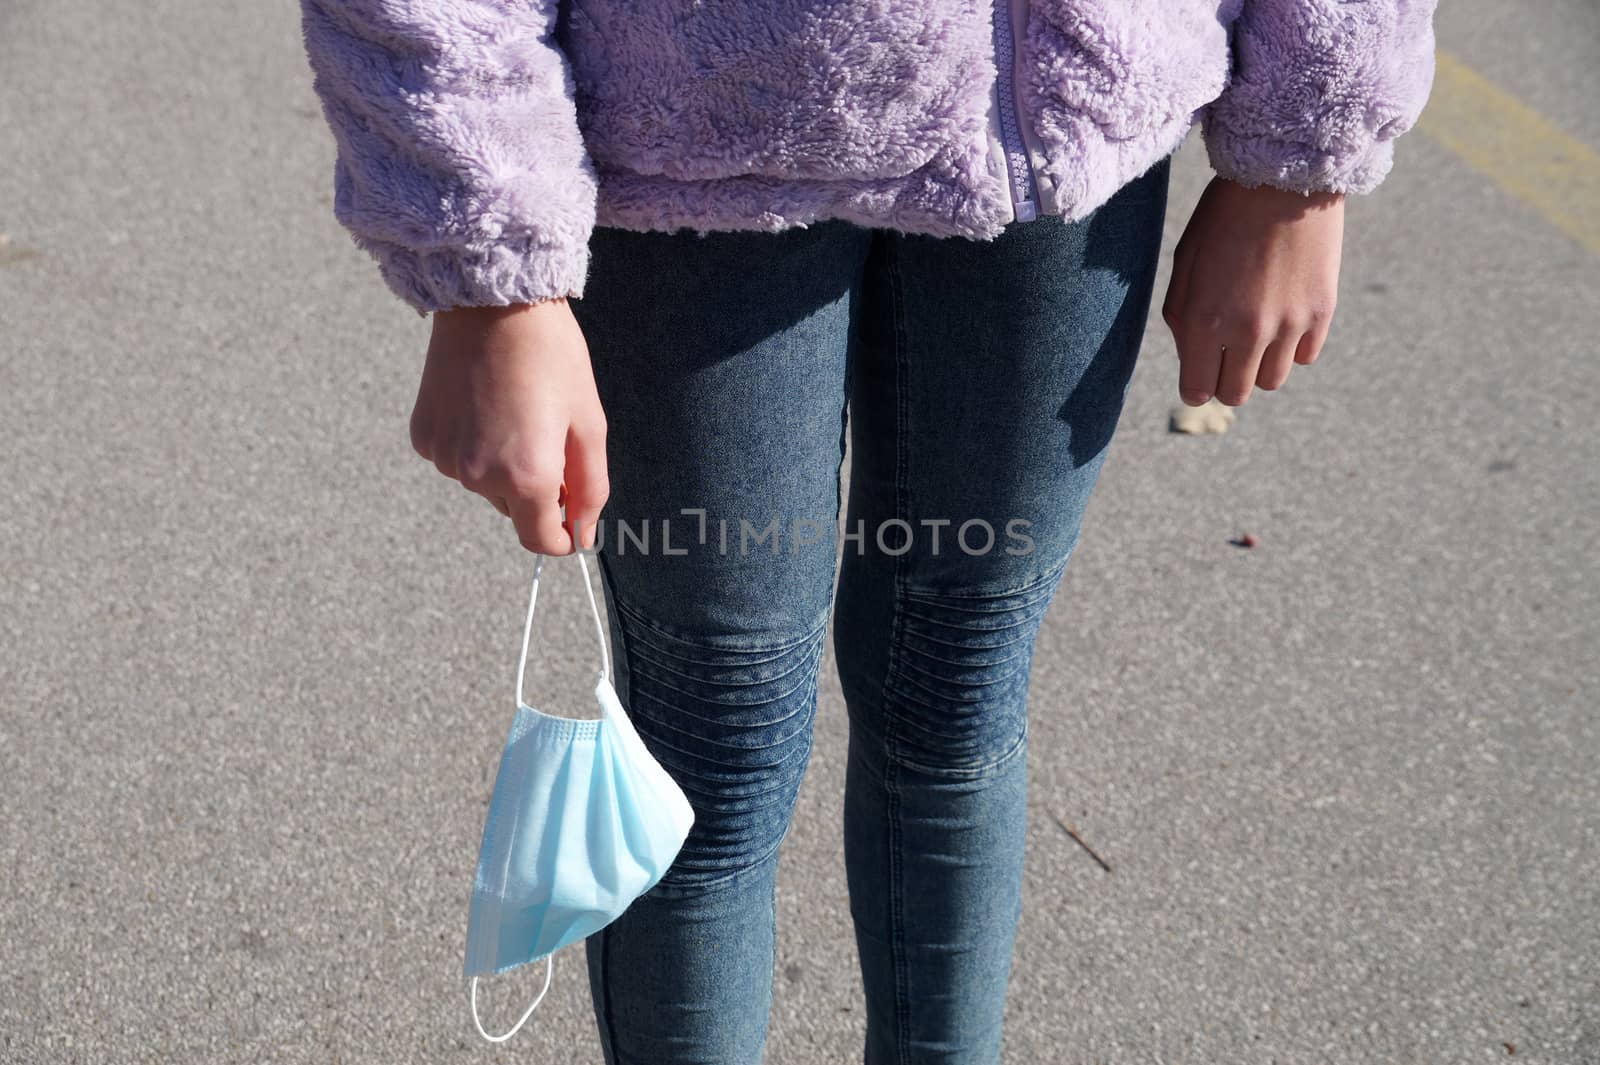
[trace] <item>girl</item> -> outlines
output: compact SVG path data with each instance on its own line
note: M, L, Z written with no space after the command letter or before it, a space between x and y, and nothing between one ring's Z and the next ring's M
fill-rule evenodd
M1237 405L1317 358L1335 305L1344 195L1375 189L1432 85L1432 0L302 0L306 46L337 149L335 212L402 300L434 321L410 435L418 453L507 515L527 550L557 555L597 545L623 702L648 746L692 800L697 822L668 874L585 946L596 1018L609 1065L751 1065L764 1051L774 956L774 870L810 748L818 666L829 617L850 726L843 827L850 900L866 997L867 1063L997 1062L1022 877L1028 672L1033 641L1072 550L1141 345L1161 244L1171 155L1199 120L1215 177L1179 240L1162 315L1177 339L1182 400ZM847 432L851 451L848 501L839 480Z

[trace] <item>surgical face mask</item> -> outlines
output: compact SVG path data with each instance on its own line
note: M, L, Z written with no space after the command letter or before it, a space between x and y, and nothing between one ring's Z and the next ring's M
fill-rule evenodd
M483 832L468 921L464 975L470 978L473 1021L480 1035L494 1043L508 1039L524 1025L549 989L555 952L611 923L660 880L676 857L694 820L686 795L647 750L624 711L611 684L605 634L583 553L578 554L600 647L601 666L594 692L603 715L598 719L574 719L544 713L523 701L523 682L544 556L537 556L517 676L517 707L500 761ZM543 988L510 1032L494 1037L484 1030L476 1004L478 978L540 960L548 960Z

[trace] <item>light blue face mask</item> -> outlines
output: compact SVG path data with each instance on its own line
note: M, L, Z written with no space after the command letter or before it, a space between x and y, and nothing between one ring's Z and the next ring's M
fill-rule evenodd
M509 1039L525 1024L549 989L555 952L611 923L665 874L678 853L695 818L686 796L644 746L611 686L605 636L584 555L578 553L601 651L601 671L594 691L603 715L598 720L563 718L538 711L523 701L523 684L543 557L537 557L517 675L517 708L501 758L484 827L468 921L464 974L470 978L473 1021L480 1035L494 1043ZM485 1032L476 1008L478 978L548 958L544 987L511 1031L496 1037Z

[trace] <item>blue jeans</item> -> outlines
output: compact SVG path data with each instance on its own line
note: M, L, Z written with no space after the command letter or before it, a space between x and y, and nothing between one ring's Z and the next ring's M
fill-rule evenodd
M849 895L864 985L867 1065L997 1062L1024 863L1026 702L1032 644L1075 542L1141 346L1161 244L1170 160L1163 160L1079 224L1048 217L1012 225L993 242L899 234L834 220L778 233L596 230L586 295L572 305L588 342L609 429L610 500L602 516L600 560L621 698L648 747L687 793L698 818L679 856L662 881L586 944L593 1004L608 1065L755 1065L763 1055L773 983L775 866L811 747L818 672L829 617L850 727L843 828ZM845 527L836 534L847 431L851 462Z

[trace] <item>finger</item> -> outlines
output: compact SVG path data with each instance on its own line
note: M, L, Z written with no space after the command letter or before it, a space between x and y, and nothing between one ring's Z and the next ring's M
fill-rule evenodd
M1303 365L1311 365L1319 355L1328 334L1329 322L1325 320L1315 324L1300 338L1295 352L1294 361Z
M433 447L432 428L414 411L408 427L409 440L413 450L422 458L432 461Z
M1220 361L1214 330L1206 326L1194 324L1187 310L1191 285L1193 254L1185 239L1180 239L1173 252L1173 271L1162 311L1163 317L1172 333L1180 365L1179 390L1183 403L1197 406L1205 403L1215 390Z
M508 515L516 528L520 542L527 551L549 555L565 555L571 552L571 538L563 527L560 508L556 498L556 489L552 488L549 492L542 495L507 498Z
M435 448L432 457L433 463L440 474L449 479L458 480L458 473L455 450L451 448Z
M585 549L592 548L595 542L599 517L609 495L609 489L603 429L595 430L573 426L569 431L566 450L566 473L568 480L566 506L567 522L576 543Z
M1248 340L1234 344L1229 344L1225 347L1216 393L1217 401L1228 406L1239 406L1246 402L1253 391L1255 381L1266 347L1265 342L1258 340Z
M1287 379L1294 363L1296 350L1302 333L1296 329L1288 329L1273 340L1264 353L1255 380L1256 386L1269 391L1278 389Z
M482 497L492 505L503 515L510 517L506 498L503 494L507 481L482 462L467 459L457 462L458 481L465 490Z
M1179 246L1174 249L1172 274L1162 308L1162 318L1174 333L1175 339L1180 331L1183 320L1183 312L1187 304L1189 282L1192 272L1190 268L1191 257L1180 240Z
M1206 403L1218 389L1220 375L1227 349L1215 339L1216 334L1210 330L1191 328L1179 337L1179 357L1180 361L1179 392L1182 399L1187 405L1197 406Z
M471 464L463 464L459 481L462 488L468 492L482 497L504 515L509 516L509 511L504 497L497 494L498 484L469 471ZM494 483L494 488L489 487Z

